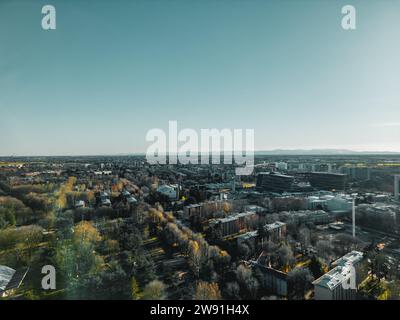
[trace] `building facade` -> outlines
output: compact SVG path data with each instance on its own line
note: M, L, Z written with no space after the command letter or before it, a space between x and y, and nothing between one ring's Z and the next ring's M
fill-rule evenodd
M395 175L394 180L394 197L396 201L400 201L400 175Z
M293 187L294 181L294 177L292 176L271 172L266 173L259 173L257 176L257 180L256 187L261 190L270 192L274 192L279 193L291 191Z
M334 262L331 266L335 267L313 282L314 288L314 300L352 300L356 299L357 289L362 280L363 280L359 271L363 258L363 253L356 251L352 251Z
M347 175L341 173L319 172L312 172L308 174L308 178L312 187L321 190L325 190L329 191L336 190L345 190Z

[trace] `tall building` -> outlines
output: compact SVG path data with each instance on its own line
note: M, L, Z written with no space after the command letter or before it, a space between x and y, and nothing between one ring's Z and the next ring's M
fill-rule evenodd
M317 279L313 283L314 286L315 300L352 300L356 299L357 289L362 280L360 271L360 266L363 259L363 253L356 251L352 251L347 254L333 263L334 268Z
M325 190L329 191L334 190L344 190L345 188L347 175L345 174L340 173L318 172L312 172L308 174L308 178L312 187L316 188L320 190Z
M366 167L345 167L340 170L344 173L349 175L352 179L359 180L370 180L371 171L370 168Z
M258 173L256 186L257 188L265 191L281 193L287 191L291 191L293 187L294 181L294 176L284 175L279 173L269 172Z
M395 175L394 178L394 197L396 201L400 201L400 175Z

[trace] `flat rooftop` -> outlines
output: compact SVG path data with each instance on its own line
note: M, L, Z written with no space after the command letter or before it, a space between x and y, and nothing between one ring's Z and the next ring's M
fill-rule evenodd
M348 266L338 266L336 267L313 282L313 284L319 286L328 288L330 290L334 290L337 286L342 284L343 283L347 280L348 280L351 275L351 268Z
M355 264L363 259L363 253L356 251L351 251L345 255L334 262L333 265L337 266L317 279L313 283L314 285L324 287L330 290L334 290L337 286L348 280L351 275L354 264Z
M267 230L271 230L282 227L283 226L287 224L280 221L275 221L277 222L274 222L270 224L267 224L263 227Z
M333 265L338 266L344 266L349 263L352 265L356 264L357 263L363 259L363 253L358 251L351 251L342 257L333 262Z
M275 172L260 172L259 175L267 175L280 177L289 178L294 178L294 176L287 175Z
M252 211L248 211L250 212L234 213L232 214L227 217L223 218L217 219L217 221L224 222L232 221L238 219L238 218L253 215L257 214L256 213Z
M328 172L318 172L312 171L314 172L310 172L310 174L315 175L323 175L338 176L346 176L348 175L344 173Z

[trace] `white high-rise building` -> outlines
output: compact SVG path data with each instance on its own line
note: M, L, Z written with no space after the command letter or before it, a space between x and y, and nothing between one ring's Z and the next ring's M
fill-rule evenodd
M394 197L396 201L400 201L400 175L395 175L394 178Z
M333 263L334 268L317 279L313 282L315 295L314 300L351 300L356 299L357 289L363 278L362 272L360 272L360 268L363 258L363 252L351 251L344 256Z

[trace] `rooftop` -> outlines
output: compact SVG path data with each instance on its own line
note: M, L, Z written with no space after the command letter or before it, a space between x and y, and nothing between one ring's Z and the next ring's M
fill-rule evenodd
M353 268L354 264L355 264L363 259L363 253L356 251L352 251L337 260L333 263L336 267L331 270L320 277L313 282L314 285L325 287L331 290L335 289L339 285L348 280L352 273Z
M4 291L8 284L11 280L16 271L13 269L9 267L5 266L0 266L0 291Z
M0 294L1 294L5 291L17 288L20 286L26 275L28 271L28 268L24 268L17 270L15 270L9 267L0 265Z
M267 231L282 227L282 226L286 225L286 224L280 221L275 221L275 222L270 224L266 224L264 227Z
M351 270L350 266L338 266L336 267L313 282L314 285L316 285L328 288L329 290L333 290L334 289L339 285L346 281L351 275Z
M293 176L283 174L276 172L261 172L258 174L263 175L268 175L282 177L289 178L293 178Z
M249 211L250 212L234 213L232 214L227 217L218 219L217 220L221 222L226 222L235 220L241 217L243 217L253 215L255 214L255 212Z
M317 172L313 171L315 172L310 172L310 174L315 175L322 175L337 176L346 176L348 175L343 173L329 172Z
M333 262L333 265L338 266L344 266L348 264L354 265L363 259L363 253L358 251L351 251L342 257Z

